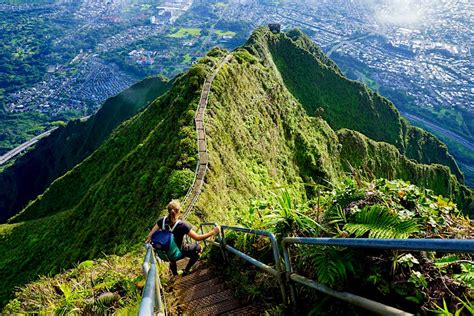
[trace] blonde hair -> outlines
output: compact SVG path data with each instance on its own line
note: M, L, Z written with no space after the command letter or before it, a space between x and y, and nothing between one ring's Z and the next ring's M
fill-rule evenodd
M181 211L181 205L179 201L180 200L172 200L168 205L167 207L169 216L170 216L170 219L174 222Z

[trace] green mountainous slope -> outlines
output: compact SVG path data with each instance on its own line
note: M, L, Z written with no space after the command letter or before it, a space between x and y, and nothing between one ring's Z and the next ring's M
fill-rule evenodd
M347 128L358 131L375 140L389 143L396 146L399 150L409 158L426 164L437 163L447 165L460 181L463 181L463 176L454 159L448 152L447 147L431 134L409 124L407 120L401 117L399 113L391 102L372 91L366 86L358 82L349 80L343 77L341 72L333 62L327 60L320 49L306 36L299 29L280 36L278 41L269 43L268 49L286 85L290 91L301 103L309 115L313 116L319 111L321 115L334 129Z
M107 100L95 115L91 116L87 121L75 120L53 132L50 136L38 142L35 147L17 160L15 164L0 173L0 223L5 221L25 207L27 203L35 198L40 194L57 178L72 168L99 147L117 125L135 114L169 88L170 84L159 78L148 78L136 84L117 95Z
M210 159L206 183L194 215L202 220L215 220L232 223L240 207L245 207L250 199L266 196L273 187L287 187L294 197L314 197L316 185L330 186L344 178L352 166L374 177L403 178L453 198L468 212L473 192L462 185L448 166L422 164L405 156L407 144L404 130L411 127L400 119L396 110L386 101L362 86L344 79L334 65L314 46L305 49L303 44L307 41L303 35L294 36L295 32L274 35L265 29L257 29L245 47L233 51L233 59L221 69L212 85L206 117L206 126ZM197 158L196 137L193 120L202 85L211 70L227 53L215 48L183 75L175 79L170 90L149 105L146 109L120 125L94 153L50 185L48 189L8 224L0 225L0 252L9 254L0 258L0 306L12 295L13 288L37 278L37 274L54 274L76 262L112 253L123 254L138 247L146 234L145 230L162 211L169 199L183 197L192 181ZM306 67L309 78L302 75L302 86L317 85L312 80L320 82L324 88L318 88L323 97L314 92L314 102L303 102L295 81L289 85L284 63L286 56L299 56ZM376 128L369 124L371 118L379 118L380 122L394 122L392 127ZM343 110L346 116L338 121L338 106L358 106L358 111ZM309 104L317 104L326 110L309 112ZM417 149L421 157L431 157L423 145ZM324 76L317 79L309 75L324 71ZM414 143L423 144L424 140L413 137ZM358 121L352 126L343 126ZM327 79L331 84L322 83Z

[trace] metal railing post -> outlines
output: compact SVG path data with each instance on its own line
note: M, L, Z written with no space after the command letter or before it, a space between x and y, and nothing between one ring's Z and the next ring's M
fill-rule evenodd
M222 257L225 263L226 258L224 248L222 245L223 233L222 234L222 230L219 234L220 238L219 243L215 241L208 241L204 240L204 243L207 248L207 243L218 246L220 249ZM206 226L218 227L219 226L215 223L201 223L200 225L201 233L204 234L204 232L203 228Z
M285 284L284 273L281 267L279 250L277 241L273 233L266 231L239 227L229 226L220 226L223 234L222 238L223 242L223 248L231 252L269 273L277 277L277 279L280 289L283 301L286 305L287 301ZM275 267L274 269L267 265L261 262L226 244L225 241L225 234L224 232L226 229L244 233L265 236L269 238L271 242L272 250L275 263Z
M281 266L279 249L277 240L276 239L273 233L270 232L268 236L269 237L271 241L273 254L275 263L276 270L277 270L279 274L279 278L278 282L279 282L280 289L284 304L287 305L288 301L285 284L286 283L285 274L285 273Z
M290 300L289 304L294 308L296 305L296 294L295 289L291 281L290 277L293 272L293 269L291 263L290 257L289 250L287 246L282 242L282 248L283 256L285 264L285 278L286 284L289 288L290 292Z
M224 262L224 263L228 263L229 261L229 260L224 250L226 249L226 244L225 237L224 226L221 226L221 238L219 242L222 250L222 254Z

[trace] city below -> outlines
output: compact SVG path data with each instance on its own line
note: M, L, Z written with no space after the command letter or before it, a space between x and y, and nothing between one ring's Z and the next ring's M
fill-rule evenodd
M376 4L365 0L339 1L297 1L280 1L280 5L267 1L246 0L206 1L200 0L158 1L151 5L149 1L87 0L76 6L65 0L49 4L0 5L0 12L26 16L30 15L58 22L63 18L73 24L51 39L52 51L65 52L69 58L47 65L41 79L19 89L7 89L3 96L4 107L11 113L40 112L52 117L71 110L78 117L94 113L103 101L147 76L160 74L172 79L215 45L230 49L244 43L254 28L271 23L280 23L284 29L301 28L334 60L349 78L359 80L388 98L413 122L430 130L447 143L463 169L474 171L474 158L472 152L474 145L474 68L472 62L472 15L474 4L469 1L441 0L433 7L429 1L404 2L396 6L388 0ZM96 38L93 45L76 45L84 36ZM17 55L30 53L27 45L16 48Z

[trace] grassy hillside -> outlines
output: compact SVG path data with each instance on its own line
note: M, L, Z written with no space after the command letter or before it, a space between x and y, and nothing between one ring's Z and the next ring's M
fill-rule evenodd
M75 166L99 147L117 125L129 118L166 91L170 87L169 83L159 78L148 78L136 84L119 94L107 100L98 112L86 121L76 120L70 122L65 127L61 127L46 138L38 142L33 149L17 159L16 163L0 173L0 224L24 208L29 201L34 199L40 194L56 179Z
M195 148L195 133L192 127L194 114L200 94L201 85L213 64L213 59L207 57L201 63L194 65L188 73L174 80L172 89L156 100L143 111L119 126L99 149L73 169L58 179L19 216L25 221L0 226L0 252L9 254L0 258L0 305L4 304L11 294L14 287L28 282L43 274L55 274L76 262L98 257L105 253L125 253L142 240L146 229L160 213L166 203L172 198L183 196L191 182L197 154Z
M439 163L449 166L453 173L463 182L463 176L452 156L447 152L447 147L432 135L418 128L412 126L402 118L392 103L359 82L349 80L343 76L335 64L329 61L310 39L300 31L296 30L286 34L272 35L268 44L261 43L257 46L259 50L270 53L286 85L290 91L301 103L310 116L319 115L326 119L332 128L337 129L346 128L356 130L377 141L383 141L394 145L408 157L422 163ZM262 40L261 36L254 39L257 43Z
M170 198L182 197L191 183L197 155L193 120L202 83L213 65L224 56L225 52L214 49L188 72L175 80L172 88L143 111L119 126L93 154L56 181L8 225L0 225L0 252L9 254L0 258L0 305L4 304L12 294L13 287L27 283L42 274L54 274L78 261L89 260L105 254L122 254L135 249L145 236L144 228L152 224ZM392 177L405 176L410 180L439 191L439 184L447 179L454 184L442 190L455 197L464 193L455 189L460 186L448 167L419 164L404 157L395 146L384 143L377 143L358 133L347 131L350 138L342 138L344 131L336 132L321 115L309 116L304 105L297 100L287 87L268 48L278 42L283 35L273 35L260 28L253 36L246 47L234 51L232 60L222 68L213 83L206 118L210 163L205 186L194 215L196 220L214 219L224 223L235 223L245 211L250 199L265 197L277 187L286 187L297 202L313 198L318 185L332 189L346 177L348 157L361 157L360 168L364 168L365 156L359 145L371 148L369 157L377 167L371 170L373 177L387 176L386 170L396 170ZM297 44L287 47L288 54L301 50ZM466 190L466 202L471 192ZM357 141L353 146L347 139ZM331 89L338 89L336 81Z
M466 213L472 212L473 192L461 184L446 166L421 164L404 156L397 147L386 142L376 142L357 132L345 129L335 132L321 115L308 115L306 107L297 100L279 72L280 57L272 54L270 48L281 40L288 43L286 55L291 55L297 52L304 58L326 69L328 73L319 84L329 76L334 76L332 85L326 84L323 94L332 102L329 96L339 94L337 78L345 84L355 84L341 77L336 66L322 55L320 63L310 52L301 50L300 41L307 44L305 36L294 42L285 34L274 35L260 28L252 36L244 48L234 52L235 58L219 73L214 82L208 108L207 127L210 156L210 170L207 176L208 182L198 204L200 214L219 220L232 218L233 214L227 215L229 208L239 207L251 198L265 197L274 187L289 187L295 196L313 197L315 186L330 186L337 183L351 170L349 165L367 172L369 177L394 179L399 178L411 181L455 200ZM381 110L377 112L373 107L368 109L363 106L357 111L345 114L347 122L364 120L365 111L375 121L383 111L389 111L400 123L400 130L406 127L404 120L400 118L393 106L384 107L379 104ZM362 86L364 92L381 102L387 102ZM404 142L400 135L393 137L384 129L376 129L393 139L400 138L400 143ZM361 95L359 90L354 90L355 100ZM307 72L311 72L315 66L307 65ZM413 127L412 131L422 131ZM336 107L340 103L331 103Z
M438 194L448 197L459 205L464 207L465 213L471 216L474 216L473 198L472 191L467 187L459 183L454 175L450 173L448 166L438 164L428 165L418 164L400 153L395 146L385 143L372 141L359 132L345 129L342 129L337 132L341 146L341 161L344 168L349 173L354 169L362 171L364 175L370 178L375 177L389 179L401 179L410 181L418 186L431 189Z

